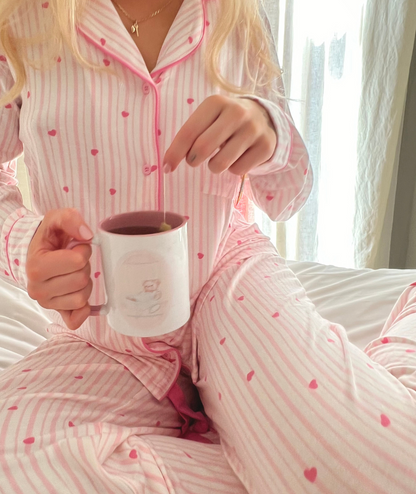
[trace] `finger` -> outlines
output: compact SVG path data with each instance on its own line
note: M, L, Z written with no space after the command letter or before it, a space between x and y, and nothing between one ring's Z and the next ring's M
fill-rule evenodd
M38 300L46 300L76 292L84 289L89 284L91 269L90 262L83 269L76 272L60 276L54 277L44 282L39 284L35 299ZM35 295L33 289L31 295Z
M76 272L84 268L88 263L92 253L91 246L87 244L82 244L70 250L61 249L53 251L46 251L38 254L27 262L26 269L28 277L31 282L43 282L52 278Z
M213 155L215 151L227 145L227 141L236 133L241 125L241 121L235 118L235 114L231 108L227 108L217 119L203 134L198 137L188 154L187 159L188 164L194 167L198 166Z
M61 310L74 310L79 309L85 306L91 294L92 290L92 280L89 281L88 285L84 289L62 296L54 297L47 302L42 306L48 309Z
M230 172L237 175L243 175L260 166L266 162L270 157L270 156L263 146L257 143L248 149L229 169Z
M209 161L208 166L212 173L219 174L230 168L251 146L255 140L252 136L243 131L239 131L231 137L218 153Z
M227 101L226 97L215 95L206 99L196 110L178 132L171 145L166 152L163 163L169 164L172 171L176 169L180 162L185 159L197 138L211 126L217 119L223 110Z
M71 311L59 311L65 323L70 330L75 330L79 328L85 321L89 316L91 312L90 304L86 304L85 306L79 309Z

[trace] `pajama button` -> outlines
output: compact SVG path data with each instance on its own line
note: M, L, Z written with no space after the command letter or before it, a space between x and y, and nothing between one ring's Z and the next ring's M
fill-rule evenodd
M143 94L148 95L150 92L150 88L149 84L145 83L144 83L142 88L143 90Z
M150 166L146 164L147 165L143 165L142 170L144 175L147 176L151 174L151 168Z

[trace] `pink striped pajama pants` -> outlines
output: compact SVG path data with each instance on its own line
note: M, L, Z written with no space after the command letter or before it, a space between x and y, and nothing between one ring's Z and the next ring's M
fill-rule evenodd
M252 243L246 259L227 253L198 298L192 318L192 354L182 357L192 363L192 375L213 430L196 441L181 437L182 415L168 398L158 402L123 365L83 341L64 335L54 336L27 357L0 374L0 492L6 494L82 493L271 494L410 494L416 492L416 287L409 287L396 304L379 339L371 343L364 353L349 343L342 327L324 320L317 312L294 275L267 242Z

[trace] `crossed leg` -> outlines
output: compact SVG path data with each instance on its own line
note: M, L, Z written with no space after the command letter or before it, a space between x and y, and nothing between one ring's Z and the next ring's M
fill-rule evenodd
M220 444L205 444L179 438L182 421L168 398L159 403L125 367L85 342L63 336L55 337L44 343L27 357L0 374L0 493L5 494L46 494L90 494L95 493L116 494L133 493L178 494L247 493L225 460Z
M405 305L407 318L398 316L387 324L383 335L364 353L348 342L345 329L322 318L317 312L292 272L272 248L252 245L250 257L241 262L231 258L221 266L201 294L193 321L197 350L198 365L194 370L194 378L207 414L218 432L228 461L250 494L300 494L305 493L336 494L411 494L416 490L416 287L410 289L412 301L403 301L397 309L400 314Z

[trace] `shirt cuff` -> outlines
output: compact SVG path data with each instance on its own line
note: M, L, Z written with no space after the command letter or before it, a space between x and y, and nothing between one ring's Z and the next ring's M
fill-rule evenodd
M268 100L252 95L245 95L240 98L253 100L262 106L268 113L271 119L277 134L277 145L274 153L268 161L249 171L249 175L258 176L265 175L283 170L288 163L291 154L293 139L292 125L284 111L276 104Z
M1 252L2 264L6 266L1 276L6 278L8 281L17 285L27 291L26 259L29 245L44 216L38 216L30 212L25 208L20 208L8 217L3 225L1 236Z

